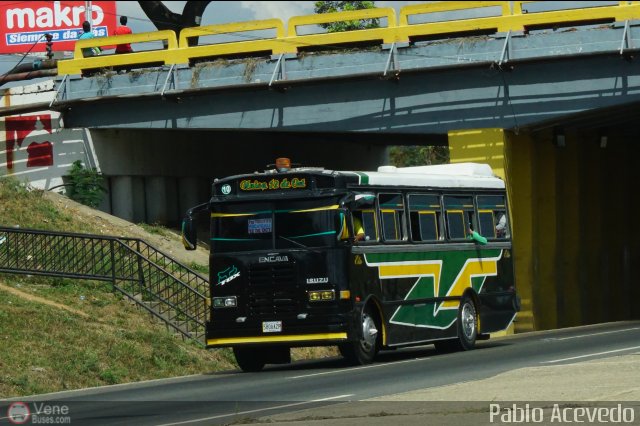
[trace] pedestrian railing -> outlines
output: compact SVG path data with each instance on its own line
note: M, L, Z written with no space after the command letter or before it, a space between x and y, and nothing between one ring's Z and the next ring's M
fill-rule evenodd
M140 239L94 235L43 231L27 229L0 227L0 272L8 273L51 276L106 281L111 282L115 290L162 321L169 327L185 337L203 343L209 303L208 292L208 281L198 273Z

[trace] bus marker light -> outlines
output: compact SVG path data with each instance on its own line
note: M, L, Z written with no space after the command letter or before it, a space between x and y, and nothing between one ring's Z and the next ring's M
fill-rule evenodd
M308 315L307 313L301 313L297 315L297 319L306 319Z
M246 317L238 317L237 319L236 317L236 322L239 323L244 323L246 321Z
M340 299L345 300L351 299L350 298L350 291L348 290L344 290L340 291Z

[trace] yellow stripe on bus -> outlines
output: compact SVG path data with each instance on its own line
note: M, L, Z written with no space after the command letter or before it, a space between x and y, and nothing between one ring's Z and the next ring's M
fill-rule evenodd
M254 216L257 214L255 213L211 213L211 217L231 217L250 216Z
M222 345L233 344L256 343L283 342L308 341L327 340L347 340L347 333L324 333L320 334L298 335L257 336L234 338L207 339L207 345Z
M288 212L291 213L296 213L313 212L317 211L334 210L339 208L339 205L332 205L330 206L320 207L316 208L300 210L295 210Z

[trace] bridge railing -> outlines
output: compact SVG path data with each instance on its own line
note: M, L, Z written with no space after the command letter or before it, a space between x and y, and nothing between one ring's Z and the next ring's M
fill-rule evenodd
M189 28L182 30L178 41L174 32L165 30L156 32L83 40L76 42L75 58L58 62L58 75L77 74L93 69L124 67L128 68L164 65L189 64L197 60L227 57L286 54L295 54L308 49L329 49L346 45L374 43L405 43L427 38L432 39L445 38L454 34L485 34L499 32L519 32L534 29L578 25L622 22L640 18L640 2L630 2L621 1L616 5L606 5L581 8L558 9L552 2L528 1L470 1L466 2L438 2L406 6L401 9L399 15L391 8L381 8L291 17L285 25L280 19L273 19ZM298 28L343 21L355 21L380 18L384 26L377 28L329 33L301 34ZM165 49L89 57L84 57L82 49L128 43L142 43L162 40ZM244 35L245 40L203 44L191 47L188 42L195 37L204 37L224 34L240 36ZM454 20L441 17L459 14L478 17L461 17L457 15ZM261 32L275 32L275 36L254 35ZM535 11L537 5L544 5L541 11Z

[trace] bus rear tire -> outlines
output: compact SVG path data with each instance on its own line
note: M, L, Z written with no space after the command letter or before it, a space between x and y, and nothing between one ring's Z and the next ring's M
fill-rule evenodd
M456 327L457 333L457 338L435 342L434 345L437 351L443 353L472 350L475 346L478 335L478 317L476 308L472 299L468 296L464 295L461 300L457 318L457 323Z
M257 348L252 348L234 347L233 350L236 361L238 365L243 372L257 372L261 371L265 367L266 362L259 349Z
M338 346L341 355L352 365L363 365L371 363L377 354L380 344L380 340L378 329L379 327L369 307L366 307L362 314L362 337L359 341L343 343Z

